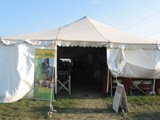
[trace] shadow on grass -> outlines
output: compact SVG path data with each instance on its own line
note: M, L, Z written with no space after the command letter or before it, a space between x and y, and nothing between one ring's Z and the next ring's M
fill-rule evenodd
M138 113L134 115L136 120L160 120L160 112L152 112L148 113L149 112L145 113Z
M54 108L57 110L57 114L58 113L62 114L60 113L71 114L83 114L84 113L89 114L93 114L108 113L115 113L112 108L111 105L110 107L104 108Z
M48 117L49 107L48 105L48 107L46 106L42 107L32 107L31 111L30 112L34 113L36 115L36 119L39 115L40 118L47 118Z
M90 92L87 91L76 92L78 91L75 92L75 91L71 93L73 94L69 95L66 91L62 91L61 93L61 91L57 94L59 95L55 95L55 100L61 99L61 98L76 99L91 99L106 98L110 98L110 94L105 94L101 92L93 91L88 91Z

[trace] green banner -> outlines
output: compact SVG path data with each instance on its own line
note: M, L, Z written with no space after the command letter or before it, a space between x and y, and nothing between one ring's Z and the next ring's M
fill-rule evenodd
M55 68L54 64L55 58L54 59L55 50L47 49L36 49L35 52L34 69L34 98L38 99L47 100L54 99L54 72Z

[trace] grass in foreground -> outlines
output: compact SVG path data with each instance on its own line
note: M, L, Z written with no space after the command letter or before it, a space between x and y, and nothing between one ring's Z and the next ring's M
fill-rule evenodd
M134 120L138 120L136 119L144 120L148 120L152 119L157 120L160 118L160 97L158 96L127 96L129 108L129 112L127 116L124 116L122 112L120 111L117 115L112 108L113 98L104 98L106 97L98 98L84 98L80 99L70 97L66 98L57 98L53 103L54 107L57 111L57 113L53 114L52 118L49 118L47 112L48 114L49 108L49 101L34 100L28 99L24 99L14 103L2 104L0 104L0 119L30 119L56 119L60 120L67 119L74 119L72 120L79 119L109 119L124 119L129 120L127 119Z

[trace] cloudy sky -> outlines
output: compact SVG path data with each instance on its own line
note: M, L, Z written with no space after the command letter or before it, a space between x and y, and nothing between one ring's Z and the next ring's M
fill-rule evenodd
M88 16L98 21L108 25L119 29L125 31L135 34L156 39L160 39L160 0L0 0L0 36L10 36L20 34L24 34L28 33L44 31L49 29L53 29L70 23L75 21L85 16Z

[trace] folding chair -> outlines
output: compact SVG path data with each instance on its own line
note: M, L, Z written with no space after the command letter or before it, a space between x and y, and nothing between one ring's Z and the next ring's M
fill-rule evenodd
M58 75L57 84L58 82L57 86L58 84L57 88L57 92L58 92L63 89L65 89L69 94L70 96L71 94L71 80L70 71L58 71Z
M149 94L149 93L152 89L152 80L145 80L142 82L141 89L148 94Z
M133 83L134 84L130 86L130 95L133 95L131 96L136 95L140 95L140 90L139 89L142 82L142 80L134 80Z

